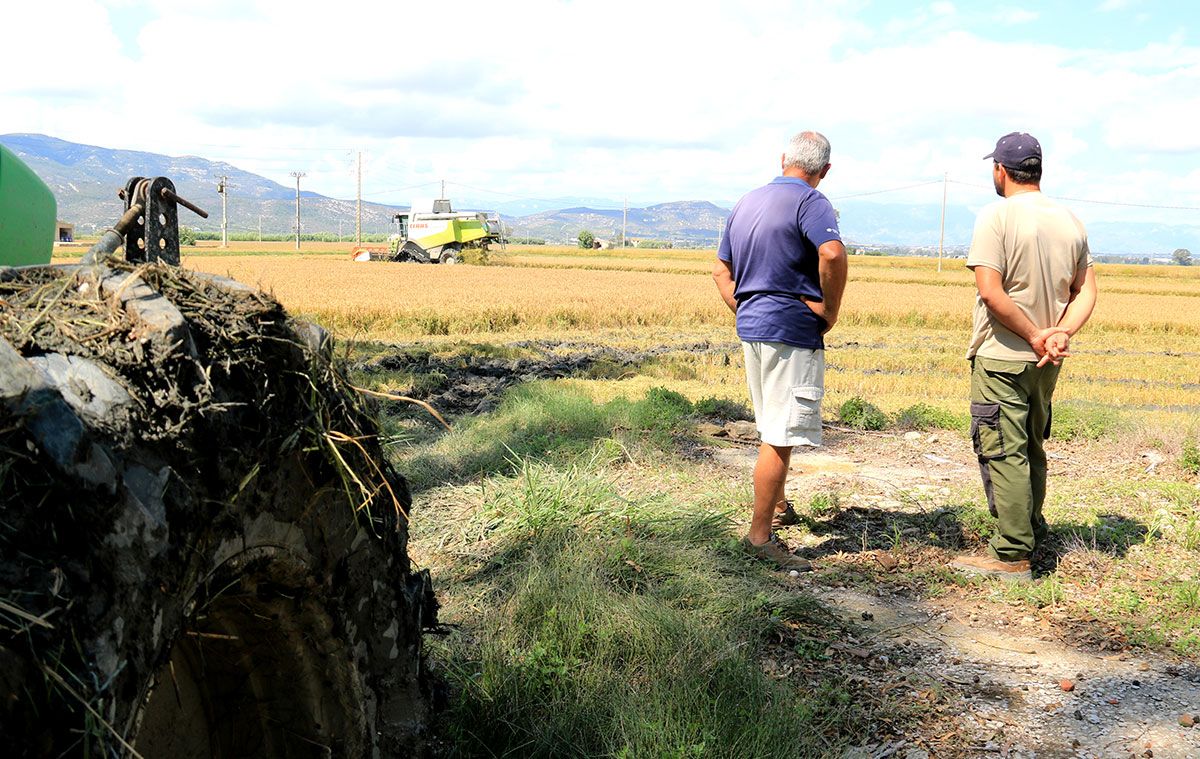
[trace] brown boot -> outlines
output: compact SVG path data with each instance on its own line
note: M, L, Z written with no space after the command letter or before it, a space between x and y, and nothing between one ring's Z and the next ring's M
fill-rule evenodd
M1030 581L1032 578L1029 559L1007 561L988 556L958 556L950 562L950 567L965 574L973 576L996 577L1017 581Z
M787 526L795 525L800 523L800 519L794 508L793 503L789 500L784 500L783 503L785 507L782 511L776 511L773 516L772 523L772 530L777 531Z
M772 533L769 539L766 543L759 545L752 543L747 535L742 541L742 546L747 553L755 558L773 563L780 569L803 571L810 571L812 567L810 562L793 554L787 544Z

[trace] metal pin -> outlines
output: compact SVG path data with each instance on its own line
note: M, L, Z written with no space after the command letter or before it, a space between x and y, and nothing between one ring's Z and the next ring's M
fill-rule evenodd
M164 187L161 191L161 196L165 199L170 200L190 210L203 218L208 218L209 214L189 201L179 196L175 193Z

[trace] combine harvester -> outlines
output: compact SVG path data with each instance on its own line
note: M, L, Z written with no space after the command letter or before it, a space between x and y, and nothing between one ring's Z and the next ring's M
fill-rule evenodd
M486 255L490 243L498 242L503 246L502 227L499 215L482 212L454 212L449 198L413 201L410 211L396 214L393 219L396 231L390 238L387 246L360 246L355 248L352 254L354 261L387 260L385 261L456 264L462 260L464 250L479 249Z

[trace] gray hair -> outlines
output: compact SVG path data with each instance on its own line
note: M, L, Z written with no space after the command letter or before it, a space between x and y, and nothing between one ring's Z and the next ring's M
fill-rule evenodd
M793 136L790 140L784 153L784 168L798 168L810 174L816 174L823 170L829 162L831 148L828 139L820 133L811 131L803 131Z

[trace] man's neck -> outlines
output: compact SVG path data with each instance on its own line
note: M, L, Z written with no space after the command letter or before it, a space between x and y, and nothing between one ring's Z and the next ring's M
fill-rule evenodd
M1040 192L1040 184L1036 183L1028 184L1019 184L1012 182L1005 184L1005 190L1004 197L1008 198L1016 195L1033 192Z
M783 170L782 175L785 177L801 179L810 186L815 188L820 177L809 173L797 167L788 167Z

